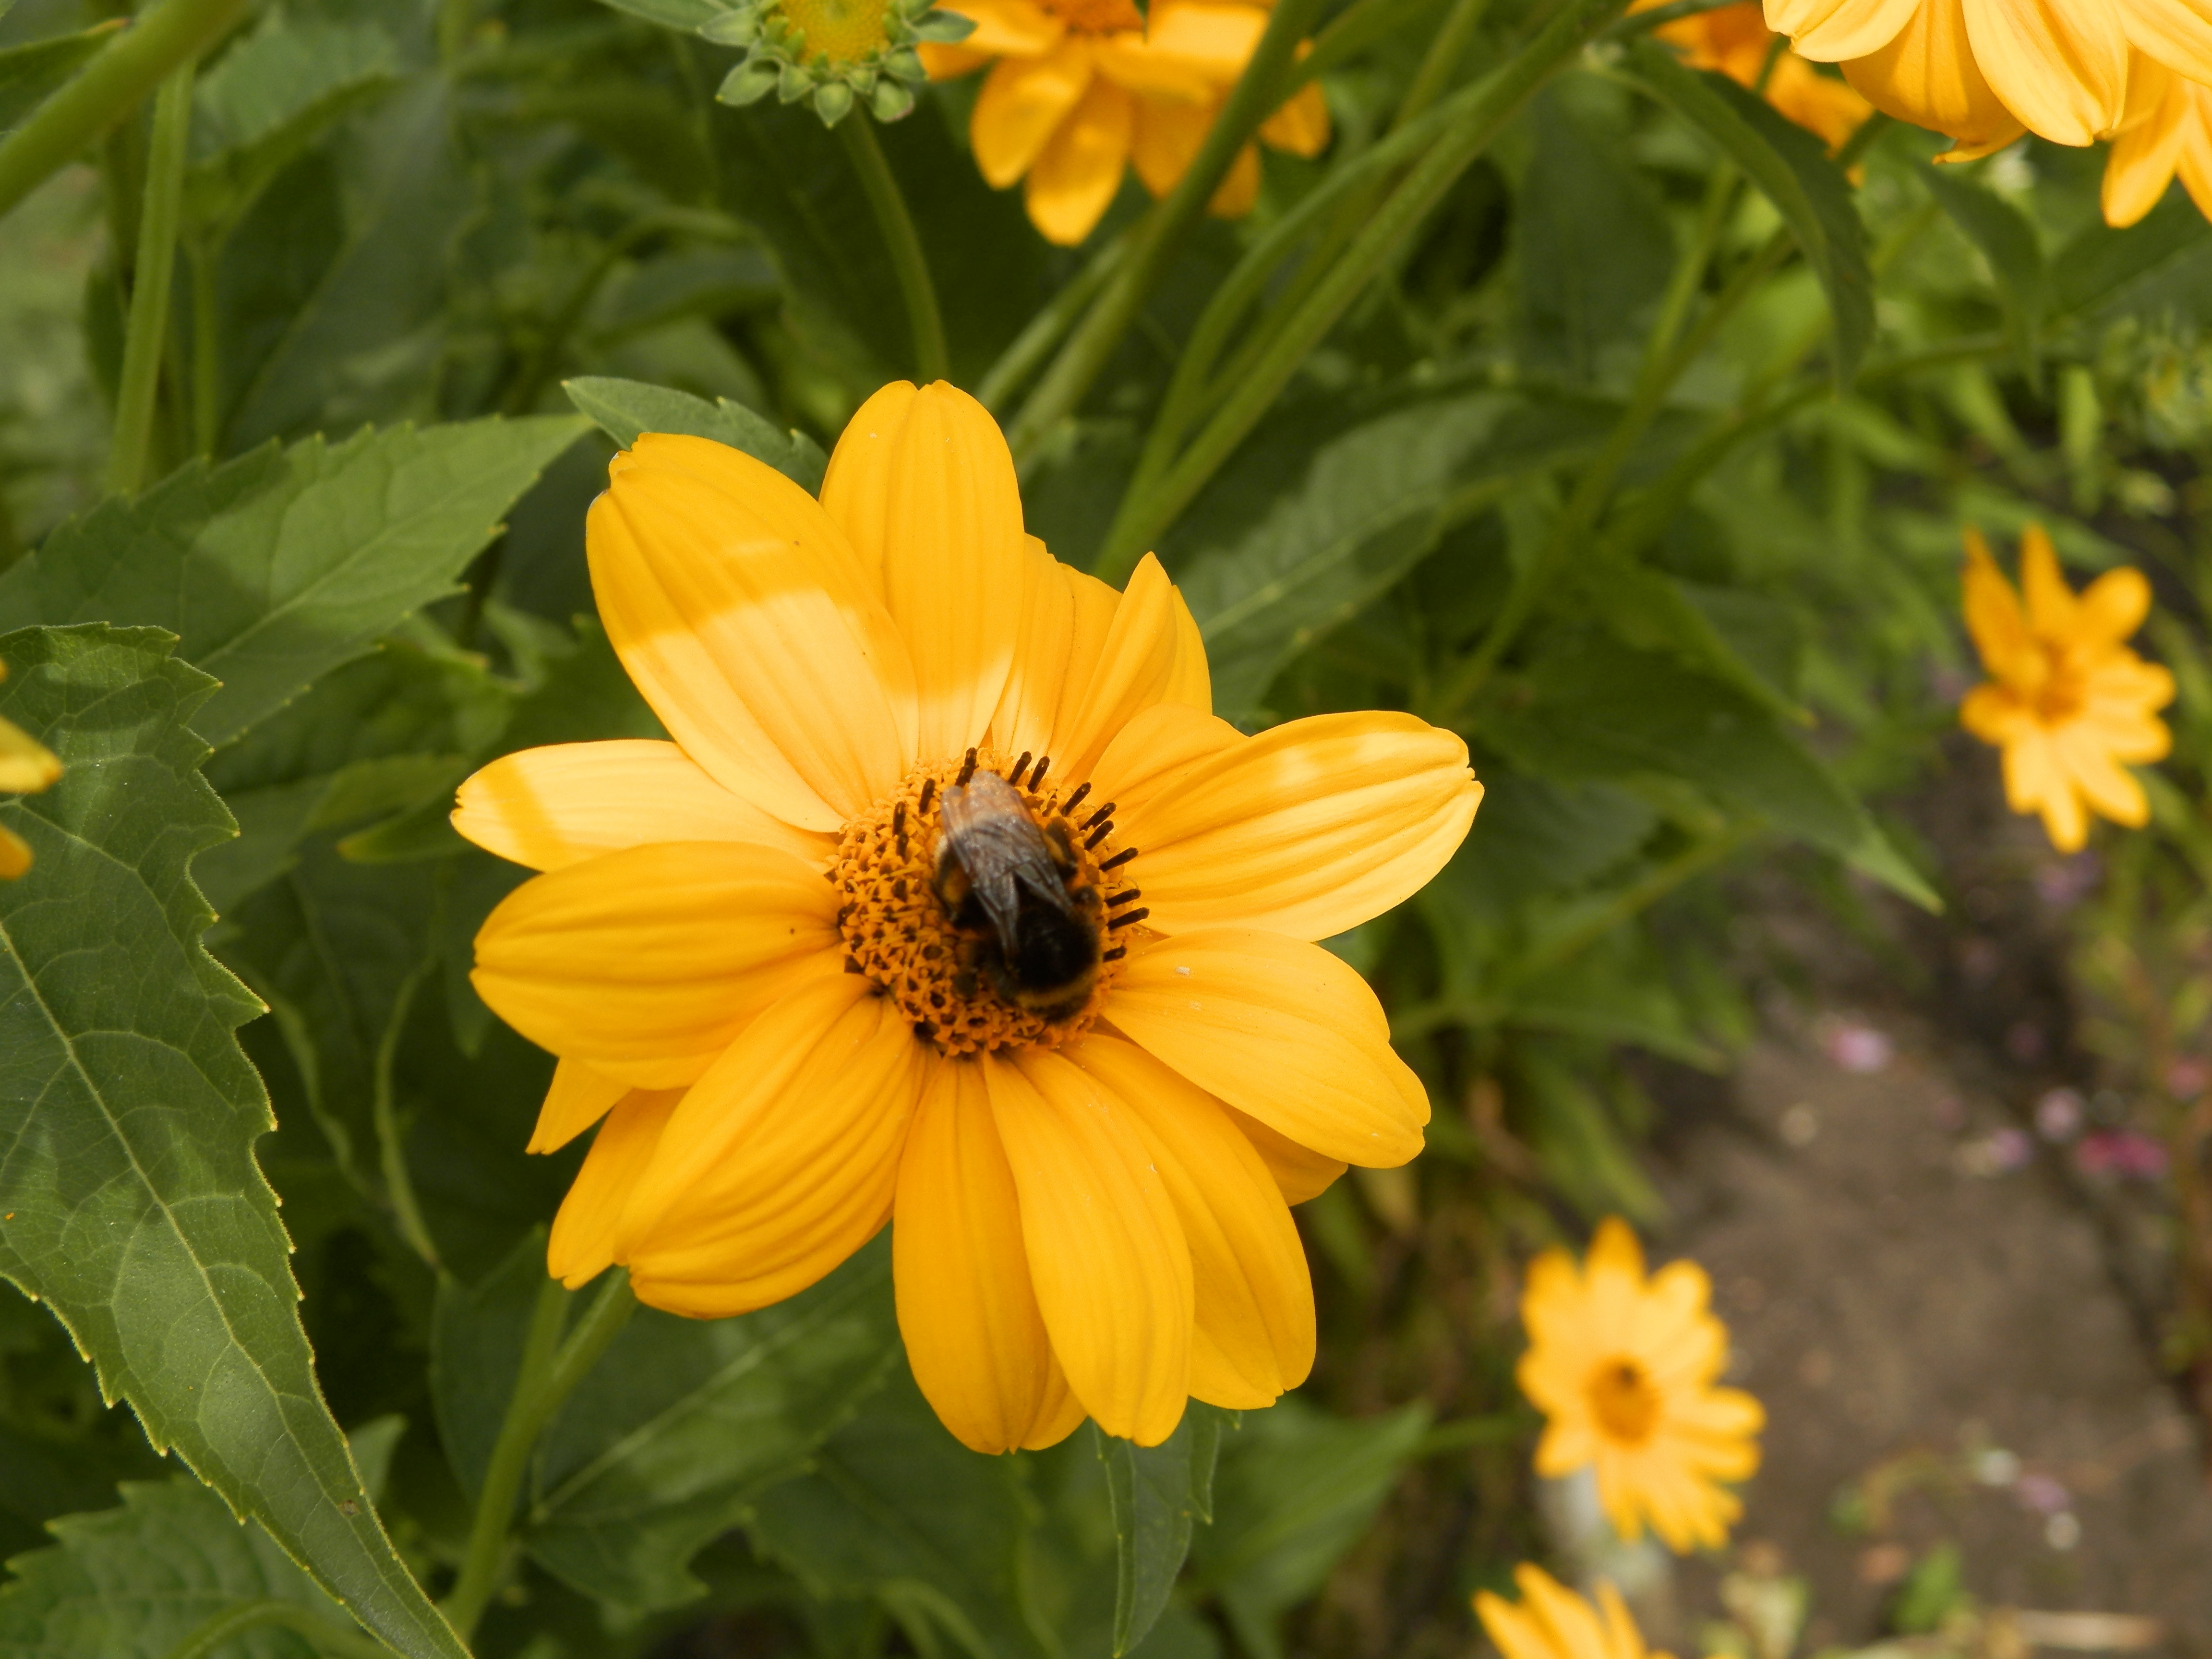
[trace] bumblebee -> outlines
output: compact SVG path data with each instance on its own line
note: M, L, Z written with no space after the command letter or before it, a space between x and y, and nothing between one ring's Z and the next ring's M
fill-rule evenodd
M942 790L941 832L935 852L934 890L962 939L961 970L953 988L963 995L972 995L979 975L1009 1002L1050 1022L1069 1018L1082 1008L1101 969L1104 908L1097 887L1083 878L1071 828L1061 817L1041 824L1021 793L1000 774L981 769Z

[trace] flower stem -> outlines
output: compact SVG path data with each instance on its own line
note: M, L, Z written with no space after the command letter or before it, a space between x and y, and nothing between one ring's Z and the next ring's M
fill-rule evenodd
M252 1631L271 1627L285 1628L305 1639L317 1652L331 1659L391 1659L391 1649L362 1632L343 1629L297 1603L276 1600L257 1600L226 1607L196 1627L168 1653L167 1659L201 1659Z
M855 112L836 126L859 176L888 248L893 270L905 301L913 335L915 371L923 384L949 377L950 368L944 328L933 283L916 228L896 180L873 134L872 124L862 112Z
M1276 106L1301 40L1319 9L1320 0L1279 0L1247 64L1187 171L1134 231L1130 255L1069 338L1008 429L1008 441L1018 465L1030 459L1048 434L1075 409L1103 368L1248 139Z
M0 216L13 210L28 193L124 118L179 64L193 61L227 31L246 9L250 0L166 0L154 10L119 32L76 76L40 106L28 120L0 144Z
M162 82L156 98L114 423L106 483L110 492L134 495L143 485L167 330L173 303L173 281L194 78L193 62L188 58Z
M479 1492L461 1572L441 1609L464 1643L471 1639L506 1567L515 1504L532 1454L545 1425L637 1310L625 1270L616 1268L564 1341L561 1334L569 1297L557 1280L547 1279L534 1309L513 1393Z

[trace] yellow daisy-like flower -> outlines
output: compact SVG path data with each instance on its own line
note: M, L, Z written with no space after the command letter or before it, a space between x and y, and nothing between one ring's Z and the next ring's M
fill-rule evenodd
M871 398L840 438L818 501L750 457L699 438L648 434L617 459L586 527L593 590L611 642L675 740L567 744L506 756L462 786L455 826L482 847L542 872L501 902L479 933L475 983L494 1010L561 1060L531 1146L548 1152L605 1119L553 1230L550 1269L574 1286L620 1261L646 1303L696 1317L737 1315L816 1282L890 1220L898 1317L916 1379L951 1431L980 1451L1053 1443L1084 1419L1149 1445L1172 1432L1190 1395L1228 1407L1264 1407L1307 1375L1316 1340L1310 1278L1288 1209L1354 1163L1394 1166L1419 1152L1429 1105L1364 981L1317 943L1395 905L1426 883L1465 837L1480 797L1461 738L1401 713L1326 714L1247 737L1212 714L1199 629L1156 560L1146 557L1123 592L1057 562L1024 529L1012 456L989 414L958 390L899 382Z
M1726 1362L1726 1328L1709 1310L1710 1279L1695 1262L1676 1261L1647 1279L1640 1246L1625 1222L1611 1218L1600 1226L1583 1268L1562 1249L1548 1250L1530 1265L1522 1299L1522 1318L1531 1342L1516 1372L1522 1391L1548 1419L1534 1458L1537 1474L1555 1479L1595 1463L1600 1501L1617 1532L1630 1540L1640 1536L1644 1522L1674 1551L1720 1545L1741 1510L1739 1499L1718 1483L1742 1480L1756 1471L1764 1410L1748 1393L1713 1385Z
M2125 115L2110 149L2102 189L2102 207L2106 223L2119 228L2139 222L2162 198L2177 173L2198 210L2212 219L2212 88L2193 82L2139 52L2131 57Z
M13 723L0 718L0 793L40 793L60 778L64 767L58 757ZM33 850L20 836L0 826L0 880L15 880L27 872L33 862ZM6 678L6 665L0 662L0 681Z
M1691 67L1723 73L1746 88L1757 88L1776 34L1765 23L1758 0L1746 0L1662 24L1655 33L1677 48ZM1763 94L1770 104L1792 121L1820 137L1832 152L1873 112L1869 102L1844 82L1819 73L1807 59L1791 52L1775 59ZM1646 10L1668 0L1636 0L1630 11Z
M1522 1600L1515 1604L1488 1590L1477 1592L1473 1603L1482 1625L1504 1659L1672 1659L1663 1651L1648 1650L1631 1613L1610 1581L1598 1584L1596 1607L1533 1564L1522 1564L1514 1570Z
M1130 0L947 0L943 9L975 20L975 31L957 46L925 44L920 50L931 75L940 79L993 64L971 114L970 143L983 177L996 189L1024 179L1028 216L1048 241L1072 246L1089 235L1116 194L1127 164L1155 197L1166 194L1185 173L1264 30L1267 7L1239 0L1159 0L1145 17ZM1261 125L1259 137L1272 147L1309 158L1327 146L1328 114L1319 86L1310 82ZM1255 204L1261 179L1257 149L1245 145L1209 205L1218 216L1240 217Z
M2070 854L2084 846L2089 811L2130 828L2143 825L2149 811L2143 789L2121 763L2154 763L2169 752L2171 733L2156 713L2175 696L2173 678L2165 667L2145 662L2124 643L2148 615L2151 589L2141 572L2125 568L2106 572L2077 595L2064 583L2050 538L2033 525L2021 537L2021 574L2026 605L1995 563L1979 532L1968 529L1963 586L1966 623L1991 680L1969 692L1960 710L1965 729L2002 750L2008 805L2017 813L2039 812L2054 847Z

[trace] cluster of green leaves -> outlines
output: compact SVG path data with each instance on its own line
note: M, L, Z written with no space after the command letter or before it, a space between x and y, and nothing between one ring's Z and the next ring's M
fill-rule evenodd
M1300 1212L1323 1273L1324 1356L1308 1395L1239 1421L1201 1408L1153 1451L1081 1434L1049 1453L981 1459L934 1423L900 1358L880 1244L788 1304L715 1324L641 1314L551 1419L522 1481L506 1580L470 1644L477 1654L623 1656L708 1623L750 1652L1030 1657L1431 1650L1465 1641L1466 1593L1529 1545L1509 1350L1486 1285L1512 1245L1573 1215L1656 1208L1633 1151L1648 1111L1624 1052L1714 1066L1749 1028L1739 939L1719 884L1752 856L1933 904L1927 857L1867 800L1911 780L1948 714L1928 665L1954 666L1957 525L2050 523L2070 559L2109 563L2176 508L2175 476L2212 441L2212 234L2179 198L2125 233L2097 222L2095 158L2032 144L1973 169L1936 170L1923 135L1880 131L1849 170L1749 94L1621 31L1571 58L1604 9L1361 0L1317 16L1336 142L1318 161L1271 156L1259 212L1188 235L1084 396L1047 422L1019 395L1155 223L1133 182L1087 250L1050 251L964 153L973 82L945 84L880 138L935 276L957 380L991 398L1021 442L1029 524L1066 561L1125 568L1133 526L1170 564L1206 635L1219 711L1248 727L1336 708L1404 707L1466 734L1488 791L1474 836L1427 892L1334 945L1376 983L1438 1109L1423 1165L1337 1186ZM23 1292L0 1317L0 1650L161 1656L201 1633L222 1653L462 1652L442 1616L533 1340L568 1314L543 1279L543 1232L578 1158L521 1155L550 1062L495 1021L466 981L475 927L523 873L461 844L444 820L455 782L491 757L540 743L659 733L592 619L580 523L611 448L647 429L696 431L746 448L811 489L847 414L908 363L904 300L848 157L803 111L719 106L711 2L271 0L203 66L196 89L152 489L100 500L101 402L121 363L146 135L134 118L8 221L0 295L0 711L64 757L62 784L0 806L37 861L0 899L0 1272ZM112 35L45 0L0 16L0 135L31 118ZM1401 1586L1300 1613L1335 1571Z

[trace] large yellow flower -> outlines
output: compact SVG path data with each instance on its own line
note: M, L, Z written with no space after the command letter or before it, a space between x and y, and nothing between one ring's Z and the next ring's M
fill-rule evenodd
M0 718L0 793L42 793L60 777L63 769L59 758L11 722ZM14 880L27 872L33 863L33 849L12 831L0 826L0 880ZM0 663L0 679L5 679L6 665Z
M1349 1163L1393 1166L1419 1151L1428 1103L1364 980L1318 944L1412 895L1464 838L1480 797L1460 738L1401 713L1321 715L1247 738L1212 715L1198 628L1149 556L1121 592L1055 561L1025 532L1012 459L992 417L962 392L894 383L862 406L836 446L819 502L772 469L708 441L649 434L615 460L586 531L593 589L611 641L674 740L567 744L507 756L463 785L455 825L477 843L536 870L479 933L476 983L493 1009L561 1060L532 1147L550 1151L605 1118L554 1229L550 1267L573 1286L622 1261L643 1301L698 1317L758 1309L813 1283L891 1220L898 1317L916 1378L951 1431L979 1450L1051 1444L1084 1418L1149 1445L1171 1433L1189 1395L1231 1407L1263 1407L1307 1375L1316 1340L1310 1279L1286 1205L1318 1192ZM982 842L1036 858L1004 863L1011 939L965 894L994 888ZM1081 916L1076 961L1042 954ZM978 804L1019 799L967 840Z
M2201 213L2212 219L2212 88L2191 82L2138 52L2130 60L2126 112L2109 151L2102 191L2103 213L2107 223L2120 228L2139 222L2163 198L2177 173Z
M1648 1650L1631 1613L1610 1581L1598 1584L1596 1607L1533 1564L1516 1565L1514 1576L1522 1598L1516 1605L1488 1590L1478 1592L1473 1601L1480 1620L1504 1659L1671 1659L1665 1652Z
M1757 0L1745 0L1662 24L1655 33L1679 49L1692 67L1722 72L1747 88L1756 88L1763 73L1767 76L1764 96L1781 113L1820 137L1832 152L1872 113L1869 103L1845 82L1818 72L1809 61L1794 52L1784 52L1767 69L1768 58L1776 36L1765 25ZM1666 3L1668 0L1635 0L1632 13Z
M1701 1267L1687 1261L1673 1262L1647 1280L1640 1246L1626 1223L1609 1218L1598 1230L1583 1269L1562 1249L1548 1250L1530 1265L1522 1299L1522 1318L1531 1342L1516 1370L1521 1389L1548 1419L1534 1461L1539 1474L1559 1478L1595 1463L1600 1499L1616 1531L1633 1540L1647 1520L1669 1548L1720 1546L1741 1506L1720 1483L1746 1480L1758 1467L1763 1409L1751 1395L1713 1384L1727 1361L1726 1328L1709 1310L1710 1282Z
M1167 193L1185 173L1265 28L1267 7L1241 0L1158 0L1146 18L1126 0L949 0L942 9L974 19L975 31L958 46L924 45L921 54L932 74L942 79L996 60L978 95L970 123L971 144L981 172L995 189L1025 179L1025 204L1031 221L1049 240L1069 246L1085 240L1109 205L1130 163L1155 197ZM1259 135L1268 145L1303 156L1316 155L1329 139L1328 115L1319 86L1310 82L1262 125ZM1255 204L1261 179L1257 150L1245 145L1209 205L1221 217L1240 217Z
M2147 822L2148 803L2141 785L2120 763L2155 762L2169 752L2171 734L2155 713L2173 699L2175 684L2167 669L2145 662L2123 642L2142 624L2150 604L2150 586L2139 571L2124 568L2106 572L2076 596L2061 575L2051 542L2040 526L2031 526L2022 536L2021 572L2026 605L1996 565L1978 531L1966 532L1967 561L1963 579L1966 623L1991 681L1971 690L1961 706L1960 721L1970 732L2002 750L2008 803L2016 813L2039 812L2055 847L2070 854L2086 843L2087 811L2133 828Z

